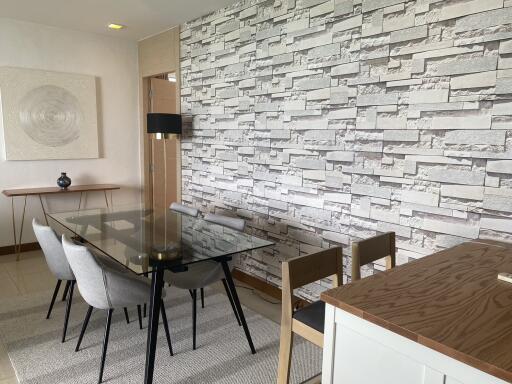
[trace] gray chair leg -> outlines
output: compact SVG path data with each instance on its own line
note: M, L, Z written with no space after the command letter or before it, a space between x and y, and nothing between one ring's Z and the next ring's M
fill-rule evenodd
M80 348L81 343L89 322L93 310L93 306L89 306L86 316L83 323L80 335L78 339L77 346L76 344L75 352L78 352Z
M64 327L62 337L62 343L66 342L65 341L67 330L69 317L72 303L72 300L74 288L76 282L72 281L70 285L67 302L66 311L64 322Z
M103 345L101 361L99 378L98 383L102 383L104 369L109 338L111 322L112 317L113 309L109 309L108 312L105 330Z
M200 289L201 297L201 307L203 308L205 307L204 300L204 288L202 288Z
M52 298L47 314L46 319L49 319L55 302L56 298L62 282L61 280L58 280L52 296Z

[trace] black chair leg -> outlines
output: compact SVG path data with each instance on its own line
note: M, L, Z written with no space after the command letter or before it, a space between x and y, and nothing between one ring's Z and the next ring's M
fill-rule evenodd
M197 311L197 290L195 289L191 291L192 293L192 299L193 305L192 309L193 321L193 350L197 349L196 348L196 331Z
M204 300L204 288L202 288L200 289L201 297L201 307L203 308L205 307Z
M231 305L233 311L237 320L239 326L243 325L242 324L239 317L238 313L235 307L235 305L233 299L229 290L229 288L225 279L222 279L222 282L224 286L225 290Z
M62 337L62 343L66 342L65 341L67 331L68 323L72 301L73 294L74 288L76 282L72 281L70 285L67 302L65 318L64 323L64 327Z
M124 313L127 324L131 323L130 322L128 312L126 307L124 307Z
M173 352L172 345L171 341L170 334L166 312L163 300L161 302L161 312L164 328L168 344L171 357L172 355L173 357Z
M63 294L62 299L61 301L65 301L67 296L68 291L71 283L70 281L67 281L65 287Z
M104 369L108 344L110 331L111 321L112 317L113 309L109 309L108 312L105 330L103 345L101 361L99 378L98 383L102 383Z
M139 323L139 327L142 331L142 320L141 305L137 305L138 319Z
M143 310L143 317L146 318L147 316L147 307L146 303L144 303Z
M52 298L47 314L46 319L49 319L55 302L56 298L62 282L61 280L58 280L52 296Z
M75 350L75 352L78 352L86 330L93 310L93 306L89 306L87 313L82 326L81 332L79 336L77 344Z

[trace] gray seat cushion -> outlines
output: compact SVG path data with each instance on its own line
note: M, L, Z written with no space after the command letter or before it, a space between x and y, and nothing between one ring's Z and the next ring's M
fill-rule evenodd
M220 263L213 261L202 261L187 266L188 270L184 272L179 272L175 273L169 270L165 271L164 278L165 281L181 289L197 289L205 287L224 278L224 272Z
M298 310L293 314L293 318L324 334L325 308L325 303L322 301L317 301L310 304L305 307Z

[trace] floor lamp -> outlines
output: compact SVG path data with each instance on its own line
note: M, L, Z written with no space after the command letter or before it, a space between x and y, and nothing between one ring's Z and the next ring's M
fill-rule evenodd
M164 174L165 196L167 196L167 162L166 145L165 140L167 140L170 134L182 134L182 118L180 114L158 113L147 113L147 134L153 134L156 140L164 139Z
M164 139L164 196L167 197L167 157L165 140L167 140L170 134L182 134L182 118L180 114L160 113L147 113L147 133L154 135L156 140Z

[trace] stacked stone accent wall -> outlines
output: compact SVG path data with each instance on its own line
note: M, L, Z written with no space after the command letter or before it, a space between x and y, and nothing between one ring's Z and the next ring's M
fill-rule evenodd
M229 211L247 219L250 232L277 241L276 250L255 252L241 259L241 269L279 285L279 258L308 253L337 244L344 245L346 272L350 275L350 242L390 230L397 233L398 263L403 263L474 238L512 239L512 0L327 0L256 0L239 2L181 26L182 113L192 115L192 125L183 136L183 200L206 211ZM379 263L364 270L366 275L384 267ZM311 294L320 286L312 286Z

